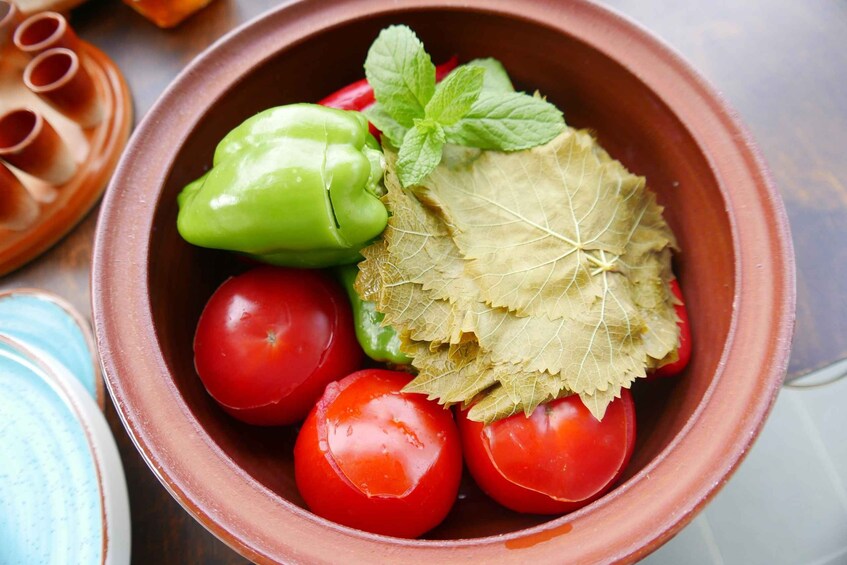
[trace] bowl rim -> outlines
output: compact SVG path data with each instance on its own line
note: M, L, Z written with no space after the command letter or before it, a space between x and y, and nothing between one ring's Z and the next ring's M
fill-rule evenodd
M583 0L566 3L541 0L491 0L483 5L457 0L410 0L401 4L382 0L303 1L286 3L242 25L213 44L182 71L140 123L110 183L98 220L93 259L92 298L95 327L106 383L124 425L143 458L170 493L207 529L246 557L258 561L302 560L311 562L327 558L321 548L345 547L345 559L367 561L379 552L392 551L398 562L411 557L401 549L415 547L414 559L496 559L506 562L557 558L564 550L576 561L631 561L644 557L676 534L717 492L741 462L764 424L786 371L793 330L795 295L794 259L786 212L756 145L729 105L679 54L637 24L607 8ZM197 423L170 378L149 387L125 376L134 373L168 376L168 368L158 348L158 336L152 321L146 265L150 255L152 223L161 193L152 199L127 198L126 190L141 186L162 187L170 174L177 153L161 149L149 160L150 147L181 147L194 124L205 117L206 109L243 77L280 52L333 27L362 18L423 10L448 10L483 13L515 18L573 37L619 63L654 92L685 127L708 160L726 203L735 256L735 288L731 326L715 377L690 420L664 450L628 481L587 508L527 529L501 535L465 540L403 540L364 533L319 518L272 492L237 467ZM642 522L596 532L599 521L638 507ZM728 386L718 386L742 364L762 367L756 379L735 378ZM244 509L238 500L258 491L265 500ZM743 416L733 422L721 417L727 406ZM648 484L655 497L637 496L637 486ZM227 500L214 499L219 486L231 489ZM194 467L205 471L202 485L192 474ZM591 537L564 534L593 529Z

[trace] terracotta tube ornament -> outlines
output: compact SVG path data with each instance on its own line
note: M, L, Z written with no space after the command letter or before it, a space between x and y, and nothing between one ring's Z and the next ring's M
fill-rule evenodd
M64 47L74 51L78 49L78 38L69 25L65 17L58 13L49 11L32 15L19 24L14 34L14 44L22 51L32 56L54 47Z
M95 126L103 120L103 108L94 83L76 53L66 48L54 48L39 54L25 68L23 80L28 88L52 106L85 128Z
M4 165L0 163L0 230L7 229L15 231L19 231L27 228L35 221L39 214L39 205L33 197L11 171Z
M54 185L64 184L72 178L76 171L76 164L68 148L50 124L38 113L29 109L17 109L0 116L0 159L27 173Z
M0 49L4 48L11 40L16 27L23 19L22 15L15 4L6 0L0 0Z

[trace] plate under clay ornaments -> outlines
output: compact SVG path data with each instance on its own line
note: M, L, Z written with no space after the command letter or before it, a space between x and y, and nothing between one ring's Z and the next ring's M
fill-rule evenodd
M73 228L98 201L115 167L128 138L132 121L132 109L129 91L119 70L109 58L95 47L77 38L66 19L57 12L40 12L25 18L10 0L0 0L0 277L40 255Z

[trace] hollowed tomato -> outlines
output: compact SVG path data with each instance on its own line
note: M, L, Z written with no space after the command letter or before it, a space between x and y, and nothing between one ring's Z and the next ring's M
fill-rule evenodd
M377 369L369 369L357 372L329 386L302 426L295 447L295 478L302 497L315 514L344 525L375 533L399 537L417 537L440 523L448 513L456 498L462 470L460 441L451 412L419 394L408 394L400 391L413 378L406 373Z
M521 413L486 425L468 419L465 411L459 414L458 422L467 467L478 485L495 501L513 510L524 513L557 514L573 511L598 498L614 484L630 459L634 448L636 423L634 406L629 390L623 389L621 397L609 405L602 421L598 421L582 403L578 396L573 395L541 405L528 417Z
M359 368L363 355L356 339L351 310L345 293L327 274L314 270L289 269L265 266L228 279L216 291L205 306L198 323L194 343L195 367L208 392L231 415L248 423L262 425L292 424L303 419L329 382L342 377Z

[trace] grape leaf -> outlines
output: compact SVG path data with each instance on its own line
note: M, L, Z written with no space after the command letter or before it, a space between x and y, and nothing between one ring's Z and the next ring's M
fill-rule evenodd
M508 378L523 369L507 364L494 364L474 340L457 345L442 345L433 351L425 342L410 342L403 350L413 358L413 364L419 371L418 376L404 390L408 392L417 392L427 394L430 401L434 399L446 405L461 403L466 406L479 394L485 392L485 396L472 407L471 416L488 421L507 417L522 410L529 415L540 403L561 395L561 384L557 377L548 373L524 372L521 379Z
M540 403L575 392L596 417L601 418L608 403L663 359L673 355L679 341L673 297L669 290L670 254L675 242L656 202L641 178L633 176L605 153L587 133L569 130L545 146L517 154L485 153L465 163L444 161L422 184L404 191L396 175L396 154L387 149L386 195L382 199L392 213L382 239L365 249L357 287L399 332L419 374L406 390L424 393L446 404L475 402L469 417L487 422L522 411L528 414Z
M450 404L464 402L474 397L496 383L496 374L490 371L480 370L482 363L479 346L474 340L458 345L442 345L433 351L426 342L411 342L404 349L413 359L413 366L419 370L418 376L406 388L406 392L417 392L428 394L431 400L435 399L444 404Z
M641 338L647 328L638 311L624 298L628 291L618 277L609 277L609 291L578 317L568 317L552 320L545 315L519 317L503 309L489 309L476 317L478 342L490 352L495 362L520 364L529 371L545 371L560 375L564 386L576 393L588 394L611 387L626 386L636 378L645 376L646 355Z
M546 314L553 318L580 313L604 293L605 273L620 272L627 268L620 260L643 216L656 207L654 199L641 197L646 193L644 179L633 175L602 151L588 133L569 129L551 143L528 152L507 154L486 152L468 171L438 168L425 183L450 212L457 231L456 242L477 275L484 301L516 311L520 315ZM674 245L671 233L661 221L660 230L651 230L649 241L661 248Z
M376 305L376 311L384 313L383 324L392 326L401 334L408 334L413 340L432 342L436 344L449 343L452 326L452 309L449 301L435 299L419 285L406 281L390 260L384 240L380 240L361 251L366 260L359 264L359 272L355 285L356 291L365 300L373 301Z

